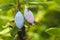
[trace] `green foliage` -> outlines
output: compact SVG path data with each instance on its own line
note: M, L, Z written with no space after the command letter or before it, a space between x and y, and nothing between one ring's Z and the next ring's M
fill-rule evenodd
M18 32L18 28L16 27L14 27L11 31L11 33L10 33L12 37L16 37L15 36Z
M35 25L33 26L26 22L26 21L25 19L25 24L24 24L27 36L25 37L27 37L26 40L60 40L60 0L20 0L21 12L24 13L24 5L26 5L30 11L31 10L33 12L35 19ZM16 39L18 35L17 34L19 30L18 31L18 27L17 29L14 22L14 17L16 12L16 8L17 4L15 3L18 1L14 0L0 0L0 40L14 40L15 37ZM26 2L26 3L25 4L25 2ZM17 36L16 37L16 35L17 35Z

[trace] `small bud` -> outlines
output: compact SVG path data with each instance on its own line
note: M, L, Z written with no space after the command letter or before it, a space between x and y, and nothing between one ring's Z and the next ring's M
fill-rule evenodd
M34 17L31 11L26 8L25 8L24 12L24 16L28 23L32 24L33 26L34 22Z
M15 17L15 21L17 28L21 29L23 27L24 23L24 18L21 12L18 10L16 13Z

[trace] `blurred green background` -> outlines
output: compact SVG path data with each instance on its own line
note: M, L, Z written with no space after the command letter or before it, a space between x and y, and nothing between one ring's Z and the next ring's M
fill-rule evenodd
M60 0L19 0L21 11L23 15L24 13L24 5L27 5L28 6L28 10L29 9L32 11L35 18L35 23L34 24L36 25L33 26L27 23L25 19L25 24L24 25L26 29L26 32L27 36L26 40L60 40ZM0 40L14 40L14 38L16 38L18 30L19 29L16 29L14 21L14 17L16 12L16 7L17 3L16 5L17 0L0 0ZM25 2L26 2L26 3L25 4ZM12 28L11 29L11 27L12 27Z

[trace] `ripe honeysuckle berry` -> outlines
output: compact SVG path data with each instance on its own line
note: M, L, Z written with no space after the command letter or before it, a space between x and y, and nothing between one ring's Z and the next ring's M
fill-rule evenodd
M24 18L22 14L18 9L15 16L15 21L17 28L21 29L23 27L24 23Z
M25 8L24 12L24 16L28 23L32 24L33 26L34 22L34 17L31 11L26 8Z

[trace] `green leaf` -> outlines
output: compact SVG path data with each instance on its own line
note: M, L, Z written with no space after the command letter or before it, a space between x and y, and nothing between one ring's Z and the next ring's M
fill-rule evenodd
M13 40L13 38L5 34L4 35L0 35L0 40Z
M51 35L55 35L60 36L60 28L50 28L46 30L47 33Z
M0 4L7 4L12 3L16 3L16 0L0 0Z
M10 33L13 38L14 38L18 31L18 28L16 27L14 27L11 31Z
M4 5L0 5L0 10L1 8L4 12L4 10L8 10L14 6L13 4L6 4Z

